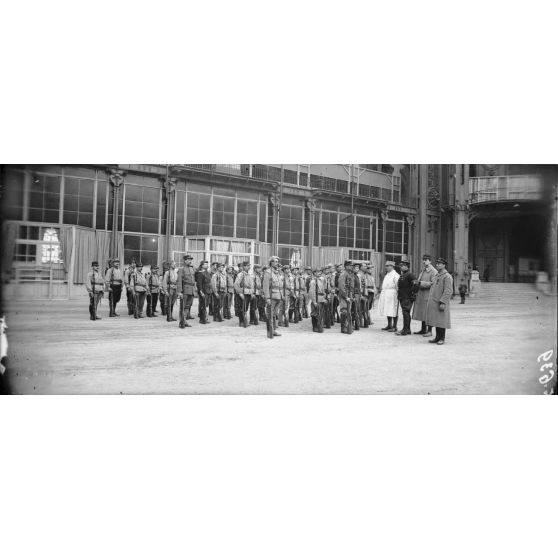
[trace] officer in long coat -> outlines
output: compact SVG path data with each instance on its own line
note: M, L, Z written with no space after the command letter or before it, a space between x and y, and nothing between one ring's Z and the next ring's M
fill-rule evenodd
M351 260L346 260L344 263L345 270L340 274L338 281L339 306L341 326L341 333L346 334L352 334L353 330L353 321L351 313L354 298L354 294L355 283L353 271L353 264Z
M212 283L213 299L213 321L219 322L223 322L223 308L226 294L227 284L227 278L224 272L225 264L220 261L217 266L217 271L213 274L211 279Z
M199 315L201 324L208 324L207 317L207 308L212 292L211 279L211 275L208 269L209 261L202 261L198 270L196 271L195 276L199 299Z
M158 274L158 266L154 265L151 267L151 271L148 277L148 291L149 295L147 309L147 317L155 317L156 308L158 300L160 288L160 277Z
M171 261L169 264L169 269L165 272L162 283L162 288L165 294L167 317L167 321L176 321L172 314L173 314L174 305L177 299L177 274L175 261Z
M396 263L392 261L387 261L385 265L386 269L386 274L382 282L382 286L378 306L380 314L387 317L388 323L386 327L382 328L383 331L396 332L397 330L398 303L397 294L399 275L394 269Z
M89 306L90 320L101 320L101 318L97 316L97 308L100 301L104 294L104 288L105 282L103 277L99 270L99 264L97 261L93 261L91 265L93 270L88 273L85 285L88 292L90 301Z
M276 324L277 314L284 297L284 280L283 276L279 270L279 261L278 257L274 256L269 259L269 267L264 274L263 285L264 296L266 300L267 336L269 338L282 335L276 331Z
M421 334L425 337L432 337L432 327L426 325L426 308L430 290L433 280L437 273L436 269L431 265L431 256L425 253L422 258L423 266L418 278L414 283L414 287L416 294L412 315L413 320L421 321L422 325L419 331L413 332L416 334Z
M177 293L179 300L179 327L182 328L191 327L186 320L191 319L190 313L194 298L195 290L195 274L193 266L193 258L190 254L183 257L183 266L177 271Z
M251 302L254 291L254 284L253 277L249 274L250 262L246 261L241 264L242 268L235 280L234 286L237 297L237 311L239 319L239 327L247 327L248 323L248 318L251 308Z
M226 276L227 282L227 286L224 306L223 315L224 319L232 319L231 311L231 307L234 297L234 287L235 275L233 266L228 266Z
M144 318L143 313L143 307L145 302L147 291L147 279L143 272L143 264L138 261L136 268L130 278L130 285L133 291L135 297L134 318Z
M434 339L429 340L429 343L435 343L442 346L445 342L445 331L451 327L450 310L450 300L453 293L453 278L446 268L447 264L447 260L439 257L436 261L437 275L434 277L427 304L427 317L426 321L427 325L432 326L436 328L436 335Z

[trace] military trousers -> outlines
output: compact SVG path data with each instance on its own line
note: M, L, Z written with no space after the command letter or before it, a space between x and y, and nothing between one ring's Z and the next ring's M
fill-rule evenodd
M403 330L410 333L411 323L411 310L413 302L409 299L403 299L399 300L402 311L403 319Z
M109 298L110 316L114 316L116 313L116 306L121 298L122 288L122 284L115 284L110 287L112 291L109 291Z
M135 318L143 317L143 309L145 302L147 293L144 291L136 291L135 294L135 303L136 303L134 315Z
M281 300L272 299L266 303L267 336L272 338L277 328L277 318L283 301Z
M169 321L172 317L173 311L177 298L177 292L176 288L171 288L166 295L165 303L167 318Z
M103 296L103 292L89 293L89 311L91 320L95 320L97 317L97 309L100 301Z

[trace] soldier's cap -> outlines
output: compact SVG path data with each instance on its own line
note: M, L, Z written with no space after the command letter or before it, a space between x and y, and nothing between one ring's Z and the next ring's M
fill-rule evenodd
M352 260L345 260L344 265L345 266L352 266L353 264Z
M136 267L143 267L143 266L142 262L138 262L136 265L138 266Z
M205 260L201 262L200 261L200 266L206 263L210 263L206 260Z
M271 258L270 256L269 263L271 263L273 261L279 261L279 258L276 256L272 256Z
M250 266L250 261L245 261L240 264L240 265L245 266Z
M219 262L218 264L217 262L217 267L225 267L225 264L221 262Z
M429 254L425 254L422 256L422 260L427 260L425 259L432 260L431 256Z
M289 265L286 265L286 264L282 266L282 270L288 270L290 269Z
M263 267L259 264L255 264L254 267L254 269L260 269Z
M183 257L183 261L192 260L193 260L193 257L190 255L186 255L184 256Z
M395 262L390 260L385 262L385 266L390 266L395 267Z
M328 268L334 267L334 264L333 263L329 263L325 266Z
M442 263L447 266L447 259L443 258L444 257L439 257L438 259L437 257L436 263Z
M361 264L358 262L356 262L352 265L355 266L361 267Z
M156 265L154 265L150 268L153 270L157 270L160 268Z
M312 268L309 266L307 266L303 269L312 271Z
M99 262L97 261L93 261L91 264L91 266L99 266Z
M408 267L410 267L410 262L408 260L404 259L402 259L399 263L400 267L402 265L404 265Z

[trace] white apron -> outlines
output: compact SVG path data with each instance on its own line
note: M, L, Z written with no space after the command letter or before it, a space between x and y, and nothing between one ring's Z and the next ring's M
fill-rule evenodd
M393 317L397 316L398 305L397 294L397 286L400 275L393 270L385 276L382 283L382 290L380 295L378 307L380 315L388 317Z

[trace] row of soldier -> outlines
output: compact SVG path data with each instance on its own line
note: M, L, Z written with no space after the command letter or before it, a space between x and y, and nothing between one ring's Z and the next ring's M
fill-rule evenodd
M175 321L174 308L178 301L179 328L190 327L191 313L194 297L198 297L198 316L201 324L208 324L208 313L217 322L232 318L231 309L234 300L234 311L241 327L266 323L268 338L279 336L277 326L285 327L310 317L313 331L320 333L337 323L341 323L341 332L346 334L371 326L370 311L377 293L372 266L346 260L343 266L330 264L322 268L280 266L278 257L271 257L268 266L255 265L252 275L249 262L241 262L236 269L215 261L210 267L206 260L195 270L192 256L188 255L183 257L183 265L177 269L174 261L163 265L163 274L159 275L156 264L148 273L143 273L143 265L134 261L122 273L119 260L114 260L104 274L100 274L98 262L93 262L86 286L90 296L90 320L100 319L97 315L97 306L106 289L109 295L110 317L118 316L116 307L125 288L129 315L142 319L145 303L147 317L155 317L158 303L168 322ZM386 273L382 283L379 310L388 320L387 326L381 329L401 335L410 335L411 309L414 305L413 318L422 322L421 330L415 333L432 337L432 326L438 328L433 343L444 344L445 330L449 325L449 290L453 291L452 279L445 269L446 261L439 257L436 265L442 273L443 303L438 288L431 290L438 272L431 264L430 255L424 255L422 271L417 280L409 270L411 264L404 260L399 263L400 273L395 272L395 262L386 261ZM401 331L396 330L400 306L403 314L403 327ZM434 292L434 298L428 315L428 302Z

